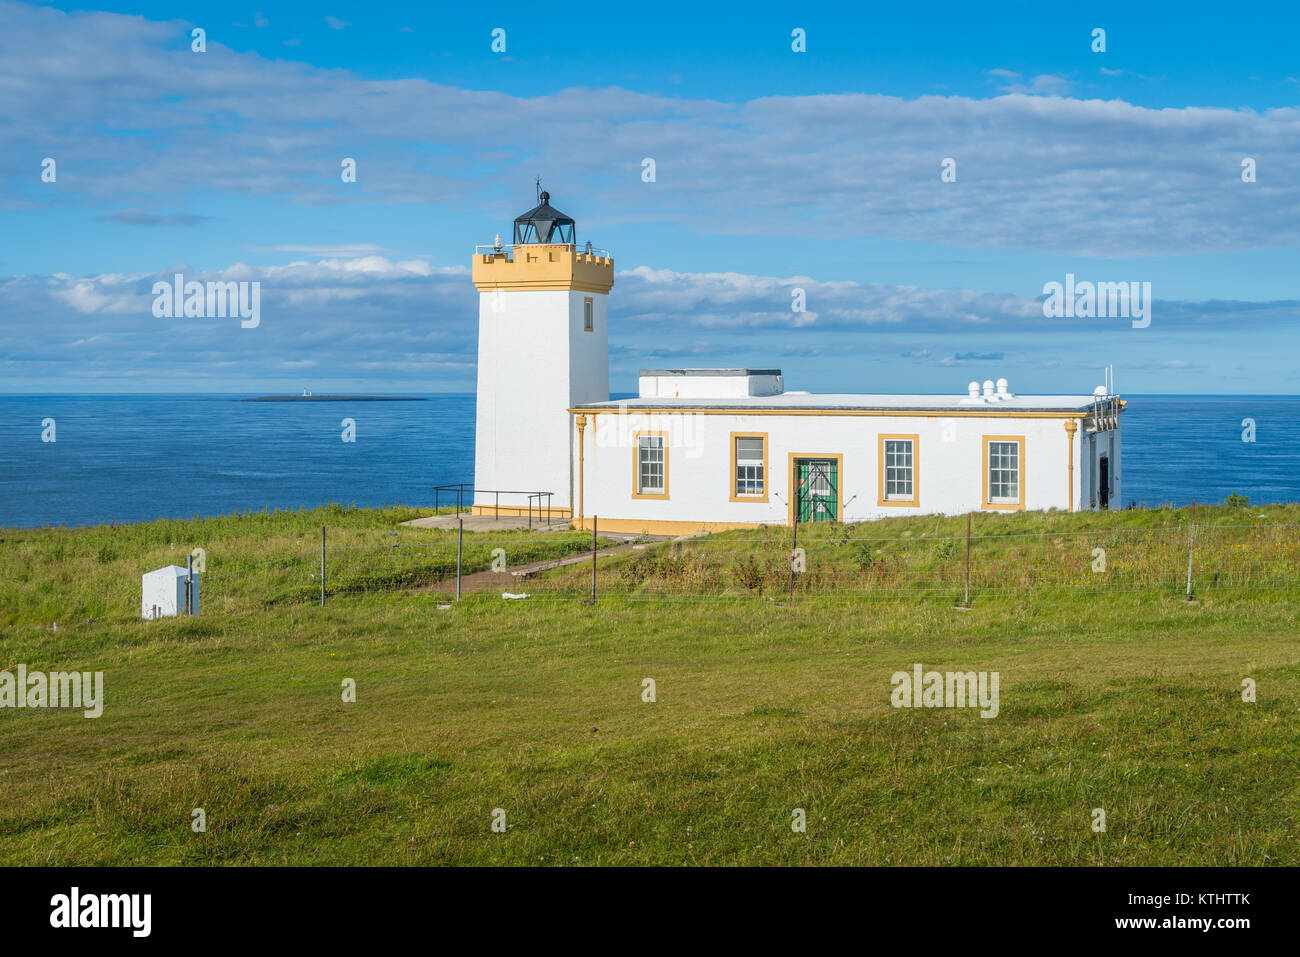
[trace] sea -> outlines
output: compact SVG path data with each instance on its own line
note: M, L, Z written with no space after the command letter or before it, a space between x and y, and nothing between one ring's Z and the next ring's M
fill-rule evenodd
M245 402L243 395L0 395L0 527L80 526L313 506L324 503L432 506L435 486L473 481L475 401L473 394L427 394L418 401ZM1217 503L1234 492L1257 504L1300 501L1300 396L1226 396L1131 395L1123 421L1122 505ZM353 421L355 441L343 441L347 418Z

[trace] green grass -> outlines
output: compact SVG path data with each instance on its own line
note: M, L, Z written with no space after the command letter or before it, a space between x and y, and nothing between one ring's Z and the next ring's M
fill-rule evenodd
M454 578L456 567L456 531L400 527L398 523L425 516L431 511L399 507L372 510L336 505L323 508L266 512L192 520L162 520L143 524L76 529L0 530L0 579L11 584L0 591L0 627L36 623L134 620L140 612L140 574L172 563L184 567L192 549L202 548L207 571L200 575L201 611L218 616L286 604L319 602L321 527L327 527L327 598L428 586ZM501 547L510 566L551 559L590 550L591 538L585 533L551 535L506 530L466 537L462 565L465 574L490 569L493 549Z
M799 529L810 563L788 605L788 529L742 532L613 556L601 565L601 600L594 606L576 600L589 569L561 570L528 583L528 602L476 594L443 611L439 593L370 590L317 607L293 599L300 582L276 564L301 546L308 572L322 523L340 546L355 545L357 578L421 565L417 545L447 534L402 528L396 550L384 543L408 511L322 510L99 529L0 532L0 669L103 670L107 702L99 720L57 710L0 710L0 864L442 863L469 864L1300 864L1300 679L1298 530L1300 507L1269 508L1198 510L1197 606L1179 600L1186 559L1186 510L975 517L981 583L970 611L952 608L954 551L942 542L965 533L965 519L894 519L869 525ZM917 662L929 669L1000 672L1000 715L984 720L974 710L890 708L890 675ZM138 575L197 546L209 553L201 618L138 622ZM540 549L539 536L465 535L483 560L495 542ZM745 585L734 573L743 560L776 568ZM1092 547L1108 547L1108 579L1090 570ZM862 548L900 556L881 572ZM1244 677L1258 682L1258 702L1241 702ZM792 809L806 809L807 833L791 832ZM189 830L194 807L206 810L207 833ZM1106 809L1107 832L1091 831L1092 809ZM356 680L357 703L340 700L343 679ZM492 833L493 809L505 809L508 831ZM643 678L656 680L657 701L641 701Z
M1015 515L979 514L971 522L970 586L973 595L1041 595L1051 590L1109 593L1132 590L1155 594L1185 594L1191 509L1156 509L1087 514L1051 512ZM845 599L961 600L966 582L966 517L926 516L856 524L801 525L797 545L805 552L806 568L792 581L795 595L833 595ZM620 558L605 578L604 593L639 597L695 595L712 599L763 595L780 598L790 593L792 540L789 527L769 527L724 533ZM1192 571L1195 594L1248 589L1259 595L1300 585L1300 507L1198 509ZM575 569L557 577L556 587L582 588L582 571Z

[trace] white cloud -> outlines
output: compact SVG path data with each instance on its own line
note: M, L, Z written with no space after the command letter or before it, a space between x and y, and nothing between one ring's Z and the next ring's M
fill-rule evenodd
M1026 81L1020 73L1002 68L987 70L986 74L998 81L998 88L1005 93L1041 95L1064 95L1072 85L1071 81L1064 77L1050 74L1039 74ZM1102 72L1112 76L1106 68L1102 68Z
M253 250L260 252L278 252L301 253L331 257L351 258L387 252L384 248L376 244L370 243L356 243L339 245L296 245L290 244L267 247L248 247Z
M9 381L108 381L135 376L185 380L220 390L232 375L271 382L286 368L308 368L350 380L365 376L390 388L472 388L479 298L466 268L368 255L260 266L237 262L221 269L193 270L182 262L139 274L28 276L0 280L0 365ZM825 280L801 275L778 277L729 272L696 273L635 266L617 273L611 304L611 369L625 381L638 368L676 360L698 365L781 364L805 387L825 388L828 368L842 387L877 388L878 376L860 370L889 363L936 371L938 388L960 390L970 370L994 368L1021 377L1066 354L1071 368L1089 367L1088 353L1122 351L1126 368L1172 374L1200 363L1199 354L1214 354L1246 328L1269 339L1295 324L1297 303L1155 302L1152 327L1137 333L1125 321L1045 320L1035 299L958 289L942 290ZM262 324L248 331L233 320L154 318L152 284L171 280L177 271L188 280L260 280ZM791 289L805 289L808 313L791 313Z
M496 188L503 178L551 169L556 195L582 194L601 222L666 222L684 230L716 235L850 236L982 248L1004 247L1115 257L1300 245L1300 177L1272 176L1245 187L1240 180L1240 157L1250 155L1278 170L1300 163L1300 109L1148 109L1117 100L1082 100L1061 96L1069 79L1049 74L1026 77L999 67L989 78L1015 92L987 99L951 96L897 97L856 94L766 97L738 103L648 95L617 88L569 90L529 97L443 86L420 79L378 80L222 48L211 36L206 58L176 50L177 25L103 13L72 13L0 2L0 116L0 157L58 155L61 169L78 169L77 194L83 203L151 209L201 193L324 206L352 202L356 194L338 189L338 157L357 156L369 202L474 207L487 217L516 213ZM4 159L0 171L14 182L0 208L47 202L15 159ZM649 154L657 160L658 182L640 182L640 160ZM958 182L940 183L940 159L957 159ZM211 149L213 117L222 119L222 149ZM166 136L125 135L161 130Z

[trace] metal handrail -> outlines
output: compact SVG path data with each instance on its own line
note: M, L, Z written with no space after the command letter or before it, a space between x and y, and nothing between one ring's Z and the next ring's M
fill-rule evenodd
M452 483L434 486L435 496L435 515L439 509L441 492L455 490L457 515L461 514L464 509L463 501L465 492L469 492L471 496L481 493L494 495L494 520L499 520L499 498L500 494L515 495L525 495L528 499L528 518L530 530L532 526L533 500L537 500L538 519L541 520L543 512L542 498L546 499L545 509L546 523L550 525L553 509L552 498L555 493L548 491L482 489L474 488L471 483Z

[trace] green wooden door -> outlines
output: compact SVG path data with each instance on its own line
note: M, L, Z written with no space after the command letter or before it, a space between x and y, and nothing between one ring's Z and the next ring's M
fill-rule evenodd
M819 459L796 459L796 521L803 522L838 521L838 469L835 460Z

